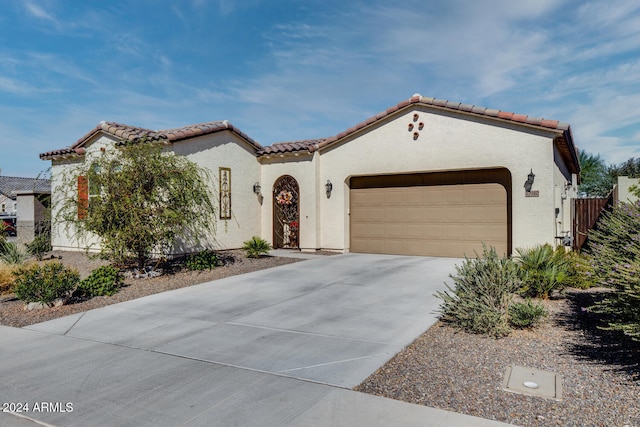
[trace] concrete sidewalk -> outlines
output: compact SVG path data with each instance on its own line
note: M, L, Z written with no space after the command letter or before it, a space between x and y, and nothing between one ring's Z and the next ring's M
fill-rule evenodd
M496 426L504 424L349 391L435 322L433 311L438 304L432 293L441 288L457 260L451 259L351 254L320 258L171 291L19 329L0 327L0 397L3 402L26 403L47 402L73 405L73 412L29 412L21 415L56 426L170 426L183 425L340 426L347 425ZM0 425L29 425L29 420L2 413Z

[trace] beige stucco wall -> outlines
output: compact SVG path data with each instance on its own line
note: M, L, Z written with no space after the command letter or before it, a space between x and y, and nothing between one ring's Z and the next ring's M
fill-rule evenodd
M256 159L253 151L248 144L231 132L224 131L181 142L165 145L164 150L185 156L200 166L207 169L211 177L211 191L214 204L218 211L219 189L219 167L227 167L231 169L231 196L232 218L228 220L217 219L215 229L207 238L203 239L203 246L225 249L242 247L242 242L253 236L261 234L260 203L252 191L253 183L260 179L260 166ZM99 249L99 240L95 236L79 240L72 225L63 222L59 215L60 207L65 197L73 196L77 190L75 178L78 174L74 171L81 162L94 156L105 155L99 149L105 148L107 154L113 152L114 139L105 135L99 135L86 146L86 157L78 157L65 160L52 161L52 215L54 219L52 226L52 243L55 249L72 250ZM192 251L198 248L177 248L176 252ZM65 181L73 183L72 188L62 186Z
M560 237L563 236L570 236L572 231L571 200L577 197L577 176L571 173L566 167L561 158L558 148L554 145L554 191L555 195L554 202L554 209L558 210L557 216L554 212L555 218L555 235ZM556 239L555 243L559 245L563 244L562 239Z
M340 145L322 152L319 171L320 181L325 182L328 178L335 184L331 199L320 198L320 241L323 248L348 249L349 245L349 192L348 183L351 176L366 175L476 169L503 167L512 173L512 214L513 221L512 236L513 248L555 242L556 229L554 209L556 205L555 186L558 180L554 178L557 167L554 163L553 133L509 124L499 125L492 121L446 112L420 108L406 111L391 120L352 137ZM539 197L525 197L524 184L531 169L535 174L533 189L539 191ZM419 123L425 123L416 140L412 135ZM417 126L411 131L407 131L410 122ZM418 121L413 121L414 112L419 114Z
M52 161L51 174L52 195L51 204L51 213L52 217L51 228L51 234L52 246L54 250L82 250L89 249L94 251L98 249L98 240L94 236L87 238L81 238L77 234L75 228L72 223L68 223L63 220L60 213L65 200L76 195L77 191L77 170L83 161L83 157L72 157L65 159ZM95 142L96 147L108 145L110 140L106 138L103 140Z
M228 220L217 219L215 235L210 243L215 248L228 249L241 247L243 242L255 235L261 235L261 207L259 198L253 193L253 185L260 180L260 165L257 161L253 149L243 140L236 135L228 131L224 131L179 142L166 146L168 150L185 156L190 160L209 171L212 179L211 187L216 209L219 210L219 167L231 168L231 208L232 218Z
M626 176L619 176L617 180L617 197L618 201L625 202L634 202L638 200L636 196L629 191L629 187L633 185L640 185L640 179L636 178L630 178Z

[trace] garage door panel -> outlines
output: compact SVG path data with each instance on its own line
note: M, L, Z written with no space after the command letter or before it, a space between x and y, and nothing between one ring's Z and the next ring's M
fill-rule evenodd
M499 223L507 223L507 210L500 206L491 206L487 208L488 212L487 215L487 219L492 222Z
M487 206L479 206L469 205L464 210L464 222L474 222L479 219L484 220L490 220L489 210Z
M485 224L465 224L464 229L464 240L481 241L485 241L492 237L488 234L488 230Z
M424 209L421 207L410 206L406 208L403 214L407 222L415 223L419 223L423 222L424 218Z
M503 224L495 223L493 224L485 224L487 237L486 235L487 240L491 240L491 237L496 240L504 241L506 242L508 235L506 227Z
M411 236L407 229L406 225L401 223L386 223L385 226L385 237L392 239L397 236L404 236L408 237Z
M459 240L463 240L464 236L464 229L458 224L430 224L422 226L424 231L422 237L425 240L446 240L450 239Z
M439 202L444 205L464 205L465 203L464 191L461 189L450 189L450 191L439 191Z
M475 256L474 251L482 252L482 241L495 247L501 253L506 253L508 248L508 229L507 192L501 184L477 184L351 189L351 198L351 251L358 252L461 257L465 255Z
M436 222L443 223L458 223L463 221L465 216L465 209L464 205L460 205L450 206L445 205L435 209L438 214Z

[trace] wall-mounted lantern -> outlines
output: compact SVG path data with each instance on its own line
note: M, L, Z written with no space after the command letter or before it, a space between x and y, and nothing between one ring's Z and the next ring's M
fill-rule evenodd
M327 180L326 185L325 183L326 197L329 198L330 198L333 186L330 180Z
M253 190L254 194L259 195L261 194L261 187L259 183L260 182L255 182L253 186Z
M531 169L531 171L529 175L528 173L528 177L526 182L525 183L524 187L526 191L527 192L531 192L532 186L534 182L535 176Z

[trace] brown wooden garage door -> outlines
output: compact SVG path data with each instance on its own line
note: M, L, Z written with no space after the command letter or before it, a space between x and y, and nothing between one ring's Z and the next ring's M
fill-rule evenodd
M495 247L500 255L509 253L508 218L508 197L504 186L497 183L479 183L471 184L419 186L380 188L351 188L350 193L350 214L351 252L454 257L475 256L474 251L482 253L482 242Z

